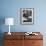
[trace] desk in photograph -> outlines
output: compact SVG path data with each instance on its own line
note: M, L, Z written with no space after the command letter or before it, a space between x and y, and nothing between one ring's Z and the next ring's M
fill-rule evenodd
M26 32L11 32L11 35L8 35L6 31L4 34L4 46L43 46L43 35L39 32L34 32L32 33L37 33L39 35L25 35Z

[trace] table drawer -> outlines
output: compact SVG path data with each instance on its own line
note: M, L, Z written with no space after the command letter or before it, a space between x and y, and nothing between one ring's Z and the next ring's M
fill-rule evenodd
M40 39L38 40L43 40L43 36L39 35L38 36L36 35L32 36L28 35L25 35L25 41L27 38L27 40L31 39L29 40L33 39L37 40Z
M43 46L43 41L41 40L25 40L24 42L24 46Z
M16 41L12 40L5 40L4 42L4 46L15 46L16 45Z
M3 39L9 40L7 39L12 40L20 40L24 39L24 36L22 35L18 35L12 36L8 35L3 37L5 38Z
M4 42L4 46L23 46L23 40L5 40Z

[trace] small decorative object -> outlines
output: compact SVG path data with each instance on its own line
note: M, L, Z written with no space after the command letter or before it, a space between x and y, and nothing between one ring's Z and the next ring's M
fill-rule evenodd
M32 32L26 32L25 35L32 35Z
M5 18L5 25L9 25L9 30L8 34L11 35L10 30L10 25L13 25L14 23L14 18Z
M37 33L27 32L26 31L25 35L39 35Z
M34 8L21 8L20 10L21 18L22 19L20 19L22 24L33 24L33 23L34 19L33 21L34 17L33 19L34 13Z

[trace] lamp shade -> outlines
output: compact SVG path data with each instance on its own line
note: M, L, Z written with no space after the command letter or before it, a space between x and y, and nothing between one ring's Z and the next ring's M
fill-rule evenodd
M14 18L5 18L5 25L13 25L14 23Z

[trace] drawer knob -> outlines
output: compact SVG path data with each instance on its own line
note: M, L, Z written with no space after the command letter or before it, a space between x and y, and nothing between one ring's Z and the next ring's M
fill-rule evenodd
M35 42L32 42L33 45Z

